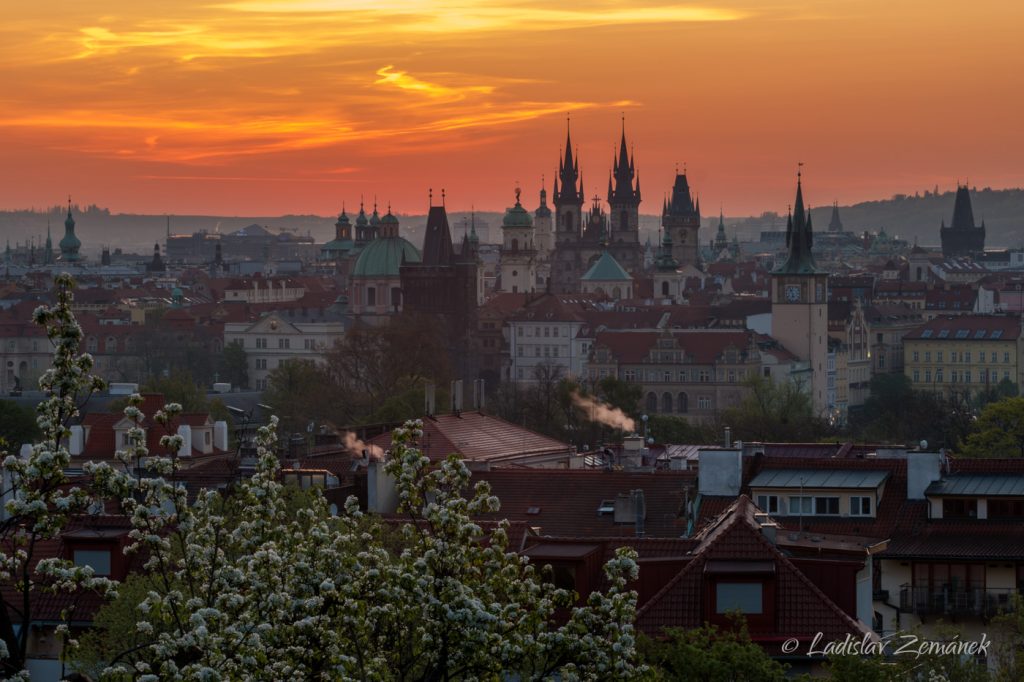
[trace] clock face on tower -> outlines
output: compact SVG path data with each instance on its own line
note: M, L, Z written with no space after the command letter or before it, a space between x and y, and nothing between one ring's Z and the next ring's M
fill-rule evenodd
M799 302L801 295L801 289L800 285L791 285L793 284L785 286L785 297L787 301L792 303Z

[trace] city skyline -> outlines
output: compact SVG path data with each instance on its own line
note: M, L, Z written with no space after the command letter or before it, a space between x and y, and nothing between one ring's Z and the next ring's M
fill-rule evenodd
M655 214L677 167L686 167L706 213L745 215L785 211L798 160L813 179L813 205L844 204L928 188L951 189L958 181L997 188L1024 185L1024 173L1013 162L1024 150L1022 95L1000 77L1024 66L1014 33L1024 10L1013 3L979 2L967 14L951 3L838 2L709 6L673 3L570 5L554 9L542 3L500 4L463 0L439 4L409 0L380 6L358 0L245 0L215 4L176 2L161 8L161 16L125 2L68 3L61 15L28 6L14 8L0 53L10 66L0 78L7 96L0 132L8 163L0 184L0 209L52 205L66 195L119 212L241 214L334 213L372 195L404 212L420 212L429 189L447 188L452 209L500 210L512 204L516 182L532 209L544 175L550 192L569 114L587 194L603 196L623 117L646 195L640 213Z

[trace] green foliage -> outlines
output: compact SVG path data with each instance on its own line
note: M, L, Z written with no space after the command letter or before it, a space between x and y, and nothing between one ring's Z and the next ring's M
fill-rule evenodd
M1024 397L1014 397L987 404L974 424L974 430L966 439L960 452L963 456L977 458L995 458L1024 457Z
M786 667L770 658L760 646L752 642L745 621L738 616L730 628L721 628L708 624L692 630L666 629L667 639L662 641L641 637L639 643L642 658L654 670L657 680L688 682L732 682L740 680L757 680L761 682L782 682L786 679Z
M236 341L224 346L222 360L222 369L220 379L231 383L233 387L247 388L249 384L248 371L248 361L247 354L241 341Z
M598 380L595 389L596 398L613 407L619 408L632 417L637 419L640 415L640 405L643 393L642 385L625 381L613 376L609 376Z
M657 443L682 444L712 444L718 442L718 437L713 427L704 425L692 424L682 417L660 414L656 414L649 417L648 427L650 435Z
M9 448L16 451L22 444L33 442L40 434L33 411L11 400L0 400L0 450Z
M731 427L734 437L742 440L772 442L814 442L827 433L825 421L814 417L811 397L794 382L775 382L768 378L755 375L744 382L749 392L739 405L725 410L721 417L722 423Z
M263 400L272 407L281 421L281 427L285 433L305 432L310 419L320 424L331 412L331 403L329 391L324 385L322 372L314 363L306 360L291 359L283 362L269 374Z
M967 396L956 394L947 398L938 392L913 390L911 380L903 374L879 374L872 377L869 396L861 410L851 413L850 430L856 437L871 442L887 442L901 444L916 444L921 440L926 440L931 448L954 448L970 430L972 419L972 405Z

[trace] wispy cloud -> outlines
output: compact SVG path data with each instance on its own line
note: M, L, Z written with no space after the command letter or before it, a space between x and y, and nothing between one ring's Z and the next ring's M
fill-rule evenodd
M479 94L486 95L494 92L495 87L482 85L458 86L445 85L426 81L411 75L405 71L395 70L393 65L388 65L377 70L376 73L379 77L374 84L397 88L401 90L419 93L432 97L460 100L471 94Z

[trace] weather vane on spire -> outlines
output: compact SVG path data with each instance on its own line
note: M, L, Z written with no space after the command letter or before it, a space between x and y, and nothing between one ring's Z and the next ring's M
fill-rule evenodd
M800 161L798 163L798 177L799 179L802 175L802 167L804 164L804 162Z

